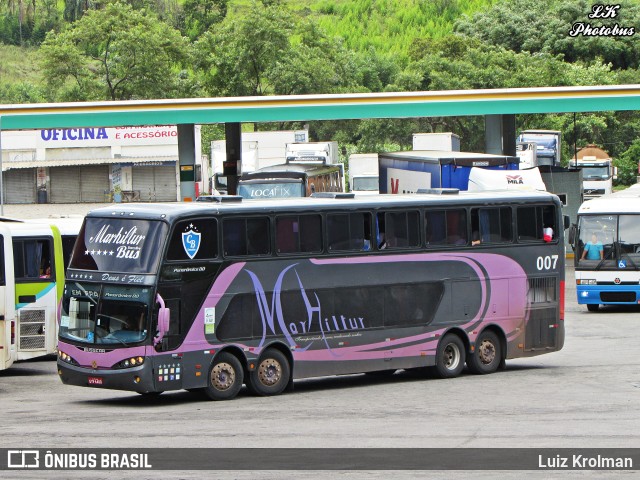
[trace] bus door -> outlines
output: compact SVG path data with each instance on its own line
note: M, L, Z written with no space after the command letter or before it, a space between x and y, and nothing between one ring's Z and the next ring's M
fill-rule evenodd
M15 284L13 280L13 252L11 232L4 224L0 224L0 336L0 370L10 367L15 359L16 353L16 334L15 311L14 299L15 295Z

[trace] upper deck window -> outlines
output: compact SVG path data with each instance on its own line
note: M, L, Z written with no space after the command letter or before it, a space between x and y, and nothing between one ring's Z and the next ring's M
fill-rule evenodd
M87 217L80 231L70 264L70 268L96 271L138 273L155 273L167 233L167 227L165 222L135 219Z
M359 212L344 214L327 214L328 245L329 251L362 251L371 250L371 218L369 213Z
M479 208L471 210L471 216L472 236L473 244L478 244L475 242L488 243L507 243L512 242L512 228L511 207L502 207L500 208Z
M396 211L392 212L379 212L377 216L376 233L379 249L384 249L405 248L420 246L419 222L419 212L415 211Z
M171 237L167 254L167 260L198 260L211 259L217 257L218 251L217 228L217 223L216 219L208 218L210 219L190 219L179 222L175 225Z
M280 254L310 252L322 252L322 224L320 215L289 215L276 218L276 251Z
M543 242L543 236L544 228L551 228L553 232L558 232L558 227L556 224L556 216L554 206L549 205L547 206L536 206L518 207L516 211L517 217L517 233L519 242Z
M267 255L270 251L270 238L269 219L265 217L247 218L234 218L224 218L223 225L223 248L225 256L262 255Z
M425 212L425 219L426 239L428 245L466 245L468 241L467 224L467 214L465 209L451 209L449 210L429 210Z

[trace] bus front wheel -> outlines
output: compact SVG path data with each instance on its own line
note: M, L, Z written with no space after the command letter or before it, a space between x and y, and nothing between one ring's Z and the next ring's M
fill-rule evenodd
M290 374L290 366L288 361L284 354L275 349L268 349L260 358L257 368L249 373L249 381L247 385L250 391L257 395L264 396L278 395L283 392L288 383Z
M467 359L467 365L470 371L477 374L487 374L495 372L498 368L500 364L502 355L500 342L498 337L493 331L484 331L478 336L474 353Z
M203 390L207 397L213 400L226 400L233 399L239 392L243 384L244 374L242 366L239 360L233 355L226 352L221 352L212 363L209 371L208 384Z
M463 370L465 362L465 349L462 341L456 334L447 334L442 339L438 345L436 356L436 364L431 370L436 377L443 378L453 378L458 376Z
M586 304L588 311L593 312L598 311L599 307L599 304Z

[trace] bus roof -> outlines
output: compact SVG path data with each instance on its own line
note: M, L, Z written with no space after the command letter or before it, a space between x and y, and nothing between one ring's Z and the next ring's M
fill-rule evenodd
M1 223L5 232L10 232L12 237L39 236L47 236L52 234L51 224L30 221L26 220L27 221L2 221Z
M320 174L338 170L340 169L340 165L312 163L307 164L303 163L286 163L275 165L267 166L260 169L242 174L239 181L247 180L271 178L300 178L305 175L314 174Z
M607 195L583 202L579 209L578 214L582 214L621 213L636 213L640 214L640 183L626 189Z
M164 220L171 221L178 218L201 215L218 215L228 213L237 213L246 214L280 212L278 211L304 212L340 209L372 208L379 209L391 207L413 207L417 208L427 205L438 206L488 205L509 203L540 202L553 202L559 205L558 197L548 192L528 191L483 191L481 192L461 192L457 194L440 195L434 194L392 195L388 194L378 195L359 196L352 198L326 198L306 197L291 199L261 200L248 200L244 199L232 202L208 202L162 203L150 204L138 203L120 204L98 208L89 212L86 217L137 218Z

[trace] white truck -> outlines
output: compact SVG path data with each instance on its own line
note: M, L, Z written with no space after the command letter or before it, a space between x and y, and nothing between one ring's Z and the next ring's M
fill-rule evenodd
M516 142L516 156L520 159L519 168L522 169L526 169L533 168L538 166L537 155L537 144L534 142Z
M583 182L583 196L584 200L588 200L613 193L613 180L617 178L617 167L613 167L613 162L608 153L594 145L589 145L578 151L576 156L570 161L570 166L582 170Z
M516 140L521 143L530 142L535 143L537 147L536 164L531 166L561 166L561 132L553 130L523 130Z
M241 137L241 162L238 168L238 175L273 165L285 163L286 145L293 142L306 142L308 138L308 130L286 130L284 131L274 131L242 132ZM226 140L218 140L211 143L211 186L221 193L226 193L227 188L226 179L223 175L223 164L226 160Z
M285 153L286 163L309 163L332 164L339 164L338 144L334 141L328 141L326 142L296 142L287 144Z
M379 194L378 153L365 153L363 154L353 154L349 156L348 165L348 169L349 191L357 195Z

